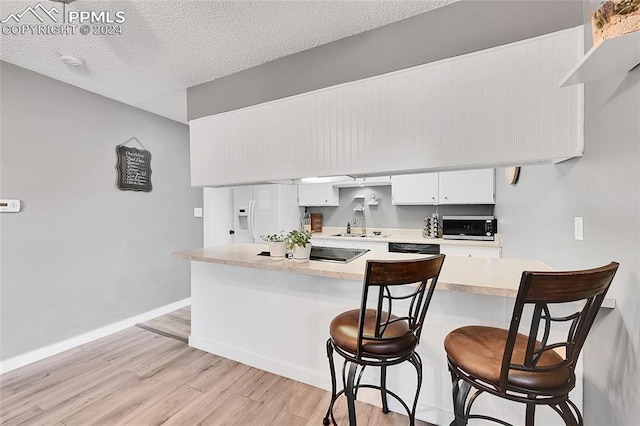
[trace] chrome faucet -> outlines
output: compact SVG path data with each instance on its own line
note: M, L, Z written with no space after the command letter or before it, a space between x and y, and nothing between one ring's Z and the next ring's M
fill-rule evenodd
M357 229L360 228L360 233L366 234L366 219L363 206L361 203L357 203L354 209L352 220L352 229L355 228Z

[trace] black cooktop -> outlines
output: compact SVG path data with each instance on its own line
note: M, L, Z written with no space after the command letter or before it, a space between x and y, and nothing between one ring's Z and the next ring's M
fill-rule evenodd
M343 263L347 263L359 257L369 251L371 250L367 249L339 248L332 247L312 246L310 257L310 260ZM263 251L257 255L265 256L269 256L269 251Z
M320 247L312 246L310 257L311 260L330 261L343 263L347 263L359 257L369 251L369 249L340 248L326 247L318 246Z

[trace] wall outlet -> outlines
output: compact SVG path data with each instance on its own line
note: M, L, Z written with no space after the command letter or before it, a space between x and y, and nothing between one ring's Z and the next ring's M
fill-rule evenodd
M574 234L575 240L582 241L584 237L584 224L583 217L575 217L574 220Z
M203 217L203 208L194 208L194 217L199 218Z

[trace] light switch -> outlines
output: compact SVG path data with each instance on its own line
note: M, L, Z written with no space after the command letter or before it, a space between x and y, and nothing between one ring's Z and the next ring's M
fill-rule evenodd
M574 220L574 234L575 240L582 241L584 237L584 226L583 217L575 217Z
M20 200L10 199L0 199L0 212L13 212L15 213L20 212L21 208L21 204Z
M194 217L199 218L203 217L203 209L201 208L194 208Z

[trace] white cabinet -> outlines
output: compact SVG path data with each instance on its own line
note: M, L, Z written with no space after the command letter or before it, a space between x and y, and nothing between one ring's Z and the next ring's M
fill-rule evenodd
M495 169L483 169L481 170L472 170L392 176L392 204L397 205L455 204L495 204Z
M473 246L451 245L444 245L444 244L440 246L440 250L441 254L449 255L453 256L474 257L497 258L501 258L501 247L481 247Z
M368 249L377 252L388 252L388 242L372 241L367 241L366 238L358 237L350 237L350 239L340 238L324 238L312 237L312 245L319 246L341 248L345 248Z
M375 175L406 171L431 171L445 168L494 167L498 165L562 161L583 154L583 89L581 84L558 89L558 82L583 55L583 32L579 27L369 78L190 121L191 167L192 186L225 186L315 176L356 175Z
M362 249L368 249L375 252L388 252L388 243L384 242L379 242L367 241L357 240L353 242L353 248Z
M415 205L438 204L438 192L439 180L438 173L425 173L421 174L412 174L393 176L391 177L392 193L392 204L397 205Z
M495 174L494 169L484 169L482 170L474 170L447 172L439 173L439 204L495 204Z
M315 183L313 184L304 184L298 185L298 206L339 206L339 189L331 183Z

